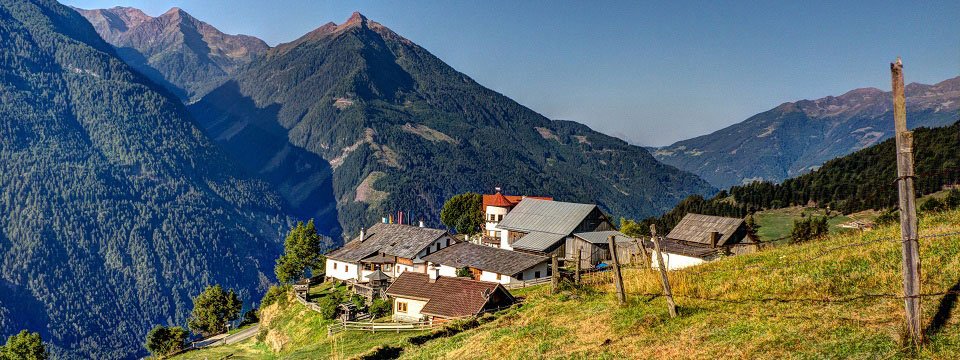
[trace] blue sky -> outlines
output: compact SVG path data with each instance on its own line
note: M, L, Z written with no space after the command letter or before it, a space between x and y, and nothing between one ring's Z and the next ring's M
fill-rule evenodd
M656 2L464 1L323 1L293 0L271 1L239 0L61 0L66 4L84 8L100 8L120 5L137 7L156 17L175 5L228 33L256 35L272 45L292 40L329 21L342 22L356 10L423 46L449 64L483 84L551 118L575 120L640 145L662 145L711 132L787 101L837 95L858 87L890 88L888 62L903 55L907 82L933 83L960 75L960 1L896 2L892 1L792 2L771 1L718 3L673 1Z

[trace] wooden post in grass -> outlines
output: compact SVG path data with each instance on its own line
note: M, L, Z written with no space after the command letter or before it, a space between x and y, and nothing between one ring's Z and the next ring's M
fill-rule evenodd
M634 243L641 255L643 264L642 263L641 268L646 269L651 267L651 261L646 252L646 248L641 239L634 239Z
M614 277L614 283L617 293L618 302L622 305L626 303L626 299L624 285L620 268L617 251L615 235L610 235L608 238L608 246L611 257Z
M913 153L913 134L907 130L902 60L898 57L897 61L891 64L892 86L894 101L894 113L898 176L899 203L903 259L902 267L904 280L903 286L907 327L910 336L915 346L919 348L922 344L923 336L921 326L920 299L920 285L919 281L920 271L919 246L918 242L914 184Z
M575 284L579 285L581 281L581 272L582 264L581 266L582 258L582 247L579 247L577 252L576 259L576 270L574 280Z
M551 286L552 284L551 292L555 294L558 290L559 280L560 273L559 275L558 262L557 255L554 253L551 257Z
M651 224L650 229L651 227L652 240L654 243L654 250L655 250L658 263L659 272L661 276L661 280L664 290L664 294L667 301L669 313L672 318L677 317L677 312L675 303L673 299L672 292L666 270L661 250L659 238L657 234L655 225Z

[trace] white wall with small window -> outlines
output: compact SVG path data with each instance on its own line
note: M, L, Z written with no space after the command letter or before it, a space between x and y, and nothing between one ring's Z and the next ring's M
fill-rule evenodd
M358 264L327 258L326 261L325 272L325 276L334 278L346 281L350 280L359 281L360 277L360 268Z
M542 278L550 277L552 274L549 263L544 262L515 275L514 279L518 281L527 281L534 280Z
M393 300L393 308L394 312L393 317L394 321L413 322L421 321L425 318L421 313L421 311L427 302L425 301L400 297L395 297Z

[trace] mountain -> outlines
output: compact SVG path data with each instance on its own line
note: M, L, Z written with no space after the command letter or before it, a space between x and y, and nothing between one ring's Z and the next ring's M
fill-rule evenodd
M59 358L130 358L146 354L142 342L152 324L184 324L194 297L205 285L217 283L238 290L243 301L259 300L282 246L278 233L288 228L287 206L279 195L232 163L198 127L180 101L123 62L82 16L53 0L0 0L0 264L0 339L25 328L40 333Z
M828 161L812 172L776 184L769 182L758 182L732 187L709 199L694 195L682 201L673 209L657 219L645 219L646 223L655 222L661 229L670 229L688 212L720 216L743 217L753 211L814 204L846 214L867 210L881 210L896 209L898 198L896 187L897 169L895 139L887 139L880 143L841 157ZM915 186L917 195L925 195L940 191L945 187L960 184L960 120L949 126L934 128L918 128L913 131L914 139Z
M75 9L87 18L104 40L113 45L122 59L155 82L161 84L181 98L187 99L196 95L236 71L239 67L248 63L268 50L268 45L258 38L245 35L229 35L204 22L198 20L176 6L158 17L150 17L138 9L127 7L115 7L108 9L85 10Z
M775 108L753 116L742 122L709 134L657 149L653 153L658 160L696 174L716 186L722 188L757 180L763 180L776 182L811 171L826 161L870 146L893 136L892 94L875 88L856 89L839 96L785 103ZM932 85L912 83L906 86L908 121L911 127L936 127L952 124L960 109L960 76Z
M408 219L421 219L439 227L438 215L444 200L457 193L468 191L490 191L497 185L514 194L548 195L565 201L596 202L612 215L637 217L658 214L690 194L709 194L715 190L697 177L657 162L646 150L570 121L553 121L480 84L446 64L424 48L356 12L343 24L328 23L296 40L275 47L189 107L209 135L249 169L273 180L294 206L309 206L329 220L335 212L344 233L353 233L395 211L406 211ZM324 224L331 229L338 224Z

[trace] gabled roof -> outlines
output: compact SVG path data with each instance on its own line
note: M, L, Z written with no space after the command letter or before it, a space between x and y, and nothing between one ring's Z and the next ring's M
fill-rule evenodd
M410 271L402 272L387 289L386 294L392 297L407 298L428 302L420 312L424 314L448 318L476 315L482 311L494 292L500 291L508 297L512 299L511 295L498 283L472 280L468 278L448 277L438 277L434 282L430 281L429 275Z
M530 232L515 241L512 245L513 248L534 251L545 252L558 242L564 239L566 235L543 232Z
M511 276L550 260L546 257L464 242L452 245L422 258L427 261L456 268L469 267L504 275Z
M670 239L703 244L710 245L708 237L709 232L716 231L720 236L716 245L720 246L725 245L737 231L740 226L744 223L744 219L722 217L688 213L670 232L666 237Z
M355 262L377 253L382 253L389 256L394 256L412 259L421 251L439 238L448 233L444 230L398 224L388 224L378 223L366 231L365 239L361 241L358 237L326 255L330 258Z
M584 204L563 202L526 198L507 214L497 226L501 229L530 233L539 232L565 235L570 235L577 227L597 206L592 204Z
M575 233L574 236L592 244L608 244L608 239L611 235L615 236L615 241L618 243L631 242L635 240L618 231L609 230L611 231L600 231Z
M513 207L526 198L546 200L553 200L553 197L526 196L506 195L499 192L495 194L484 194L482 197L482 202L485 209L486 206L509 207Z

